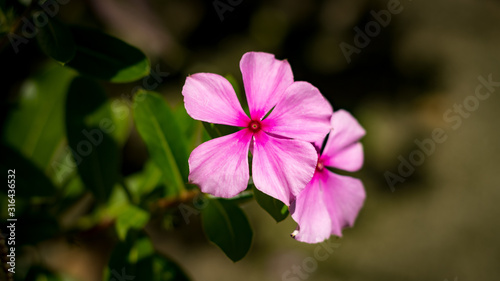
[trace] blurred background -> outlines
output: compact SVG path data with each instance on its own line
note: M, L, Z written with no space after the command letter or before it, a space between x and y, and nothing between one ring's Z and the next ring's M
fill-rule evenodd
M207 242L197 216L192 216L189 224L181 225L174 231L167 231L152 223L146 228L157 248L177 262L193 280L385 280L500 280L500 222L499 127L500 83L500 1L490 0L382 1L348 0L301 1L297 0L241 1L151 0L75 0L61 6L57 18L65 23L96 27L141 49L149 58L154 71L168 74L155 89L174 107L182 107L181 90L187 75L199 72L210 72L233 75L242 86L238 62L246 51L266 51L290 62L296 80L308 81L320 89L336 109L345 108L356 117L366 130L364 168L353 176L362 178L368 196L354 227L343 232L343 237L329 239L340 246L324 260L308 263L318 246L297 242L288 236L297 226L290 217L278 224L254 202L243 205L254 231L253 244L248 256L234 264L215 246ZM51 268L77 280L98 280L111 251L105 234L95 230L77 238L77 244L58 238L38 244L39 258ZM7 47L0 54L1 65L6 72L1 75L2 125L8 120L10 106L16 103L24 81L35 74L40 75L48 61L35 44L22 45L19 56ZM133 129L122 150L122 173L128 175L140 170L148 157L146 147ZM436 128L441 128L446 136L442 143L435 143L434 151L423 157L410 175L401 175L398 168L420 149L415 142L431 139ZM120 84L103 83L110 97L128 99L139 82ZM485 99L474 98L478 85L483 85L480 94L492 93ZM293 273L282 279L285 273L295 265L302 268L302 273ZM400 177L388 183L388 172Z

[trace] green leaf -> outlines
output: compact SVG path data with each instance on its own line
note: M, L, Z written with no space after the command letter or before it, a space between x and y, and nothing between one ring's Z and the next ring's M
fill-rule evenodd
M150 63L144 54L138 49L118 39L103 33L99 30L73 26L71 30L73 34L76 45L76 53L73 59L67 65L77 70L81 73L95 78L102 79L117 83L121 83L134 81L148 75L150 70Z
M94 195L99 202L104 202L108 199L114 184L118 181L119 175L119 150L117 145L113 139L109 134L109 127L101 124L105 117L99 121L99 125L94 123L98 121L90 117L94 114L98 114L103 106L107 106L107 98L101 87L92 79L80 77L76 77L70 85L66 102L66 128L68 143L82 180L85 185ZM88 122L89 119L94 122Z
M115 219L121 213L125 210L130 203L127 194L121 186L115 185L112 191L110 198L107 203L99 212L98 217L99 220L107 219L110 220Z
M55 176L56 172L53 167L54 162L60 155L64 153L64 98L71 79L75 76L74 72L55 63L51 63L41 68L40 72L24 82L21 86L20 91L20 97L16 108L9 113L3 134L6 143L20 152L57 183L62 182L56 180Z
M119 215L125 211L131 204L126 192L123 187L119 185L115 185L112 190L111 194L108 201L104 204L100 206L93 212L88 215L81 218L78 222L79 227L83 229L95 226L95 224L104 221L112 221L117 219Z
M254 195L252 191L247 189L241 192L235 196L229 199L226 199L238 205L241 205L246 203L253 199Z
M157 167L155 163L150 160L149 159L144 166L143 170L137 173L127 176L125 179L126 184L133 196L135 201L139 201L141 197L147 195L153 191L160 183L162 179L162 175L161 170Z
M140 207L133 205L127 193L123 187L118 184L116 184L113 188L108 200L105 205L101 205L93 212L79 219L77 223L80 228L84 229L95 226L95 224L104 221L116 221L115 226L120 239L123 239L132 232L132 233L137 232L138 229L142 229L149 219L149 214Z
M149 268L145 268L144 273L153 272L152 278L146 280L161 281L189 281L190 279L183 271L178 264L160 255L156 254L156 255L152 257L152 269L153 270L149 271Z
M254 187L253 189L255 198L259 205L277 221L275 222L279 222L285 219L289 215L288 209L285 204L278 200L269 196L261 191Z
M124 146L129 137L133 127L132 112L129 106L127 105L129 102L122 99L115 99L110 101L109 102L109 113L111 121L115 125L114 129L111 133L113 137L120 147Z
M53 18L49 18L47 24L42 27L38 29L37 37L37 41L40 47L45 54L60 62L64 64L70 61L74 57L76 52L76 48L72 33L68 27L60 22ZM37 18L41 14L45 12L41 11L34 14L34 18Z
M6 173L9 170L15 170L14 176L15 194L18 197L30 198L37 196L53 196L56 190L49 178L37 167L18 152L11 148L4 145L0 145L0 153L2 156L0 160L0 169Z
M117 275L123 277L122 279L128 280L132 280L136 278L136 273L134 264L138 260L132 261L130 259L130 253L133 249L138 240L136 239L138 233L130 232L127 236L125 241L120 241L114 248L108 263L106 270L104 271L102 280L112 280L112 278L117 279ZM126 278L125 276L130 276L130 278Z
M229 81L233 88L241 103L241 90L238 82L234 76L230 74L225 75L225 77L228 81Z
M142 229L146 224L149 220L150 216L147 212L139 208L132 205L127 205L118 215L115 226L119 237L122 240L124 240L129 229L133 228L134 229Z
M134 243L134 245L130 251L128 255L128 259L130 263L135 263L140 260L151 256L155 254L155 250L153 245L149 237L142 237L144 238L137 239Z
M242 94L240 86L238 82L234 76L230 74L227 74L225 77L230 83L232 86L243 109L245 113L247 113L248 117L250 115L248 105L246 98L246 96Z
M117 107L116 100L112 101L106 99L100 107L94 112L90 115L85 117L85 123L90 126L98 126L104 131L108 133L114 139L116 143L122 146L128 138L132 128L131 114L127 113L123 114L118 113ZM120 111L128 109L123 107L119 105L121 107Z
M230 126L226 125L216 124L205 122L202 121L203 125L205 129L212 139L231 134L236 132L240 130L238 127Z
M250 249L253 233L247 218L242 210L235 204L229 200L221 199L211 199L205 208L201 210L203 228L208 239L220 247L229 258L235 262L243 258Z
M211 139L207 132L204 128L202 122L192 119L188 114L183 104L176 107L174 113L176 120L180 127L183 132L186 141L186 145L187 153L190 154L192 150L196 148L199 144L207 140Z
M87 127L99 127L104 132L108 133L110 137L112 137L119 147L123 147L130 134L132 127L132 116L129 107L122 101L117 99L112 101L108 100L102 102L102 105L91 114L80 118L83 118ZM65 183L67 179L73 175L76 170L71 157L71 151L63 140L61 134L61 140L59 141L59 145L50 162L49 170L49 174L54 181L59 184ZM61 127L65 127L62 124L63 120L57 120L56 124L61 123ZM66 68L61 68L64 69L69 70ZM67 92L65 88L65 93Z
M181 191L185 189L185 182L187 182L188 172L188 158L182 133L171 110L161 96L153 92L139 91L134 98L134 118L138 131L145 143L148 149L151 158L160 169L166 182L168 195L178 195Z
M106 270L105 269L103 280L136 280L167 281L188 281L190 280L180 267L173 261L155 252L150 239L144 238L135 239L135 235L128 235L126 241L120 242L115 248L112 254Z

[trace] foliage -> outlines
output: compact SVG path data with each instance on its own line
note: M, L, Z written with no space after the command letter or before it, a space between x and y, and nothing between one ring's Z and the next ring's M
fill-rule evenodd
M163 217L167 221L183 218L183 211L179 204L191 204L201 212L201 222L208 240L216 244L233 262L242 259L250 249L253 235L248 219L240 206L255 194L257 202L278 222L287 217L288 213L286 206L249 186L248 190L231 200L208 197L188 183L188 157L193 148L201 142L234 132L234 128L195 121L189 118L183 107L173 107L157 92L141 89L135 92L132 103L125 98L110 98L104 86L135 81L148 77L151 67L148 58L138 49L97 29L68 25L53 17L49 17L45 25L38 27L34 42L49 60L26 78L16 94L14 103L9 106L2 132L0 168L16 170L16 218L29 226L29 231L19 231L18 248L62 236L68 237L104 226L109 226L117 242L103 276L108 280L116 275L141 276L140 280L188 280L188 277L176 263L155 249L145 229L154 218ZM132 127L136 128L150 156L141 170L131 174L122 173L121 167L124 145L129 140ZM27 40L16 25L24 18L41 18L45 12L31 4L24 15L16 15L2 3L0 17L11 26L0 34L5 41L9 35L19 52L24 51L15 44ZM59 273L53 272L42 263L31 263L25 272L14 276L19 280L71 280ZM86 211L69 220L63 215L82 202L88 202ZM235 78L228 77L246 108ZM204 208L199 208L193 198L205 200ZM0 213L4 222L8 215L3 207ZM5 203L8 195L1 192L0 200Z

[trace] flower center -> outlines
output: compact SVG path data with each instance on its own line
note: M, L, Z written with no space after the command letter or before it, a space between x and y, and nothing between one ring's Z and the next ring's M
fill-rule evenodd
M324 164L322 160L320 159L319 158L317 164L316 169L319 173L320 172L324 169Z
M248 127L251 131L255 133L259 131L261 128L261 126L260 121L254 120L253 120L249 123Z

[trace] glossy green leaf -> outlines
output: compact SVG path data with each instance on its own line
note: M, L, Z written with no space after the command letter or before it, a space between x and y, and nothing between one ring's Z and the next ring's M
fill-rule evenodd
M2 156L0 159L0 169L5 172L7 178L7 170L15 170L12 174L15 177L9 177L9 180L15 180L12 182L15 190L15 196L19 198L21 197L28 198L39 196L51 196L55 194L56 189L48 177L37 167L18 152L11 148L4 145L0 145L0 153ZM7 190L7 185L4 189Z
M116 224L115 224L118 235L121 240L124 240L129 229L133 228L134 229L142 229L146 224L149 220L149 214L145 211L140 208L136 207L132 205L127 205L118 215L116 220Z
M285 204L278 200L260 191L254 187L253 190L255 198L259 205L277 221L275 222L279 222L285 219L289 215L288 209Z
M151 158L160 169L165 180L168 195L176 195L185 189L185 185L188 175L188 158L182 133L169 107L161 96L153 92L139 91L134 98L134 118L137 129L148 149Z
M68 27L53 18L49 18L46 25L38 29L38 33L36 35L37 41L40 47L45 54L64 64L70 61L75 56L76 48L72 33ZM45 12L41 11L34 14L34 18L38 17Z
M79 173L85 186L91 191L99 202L104 202L108 199L114 184L118 181L120 160L119 162L119 150L116 143L109 133L109 126L102 126L102 122L106 117L100 120L98 124L88 121L93 114L99 113L102 107L107 105L107 98L101 87L92 79L80 77L76 77L72 82L69 88L66 103L66 128L68 143L70 148Z
M54 179L54 183L58 183L57 178L54 178L55 171L52 164L64 151L64 101L68 86L75 73L71 70L63 67L55 63L51 63L41 68L40 72L36 74L21 85L19 101L16 108L9 113L3 134L6 143L20 152L50 177Z
M98 30L74 26L71 29L76 45L76 53L73 59L67 65L77 70L82 74L90 76L95 78L102 79L117 83L129 82L137 80L149 74L150 68L150 63L144 54L138 49L118 39L108 35Z
M203 228L208 239L220 247L229 258L235 262L243 258L250 249L253 233L247 218L243 211L235 204L229 200L221 199L211 199L205 208L201 210Z

